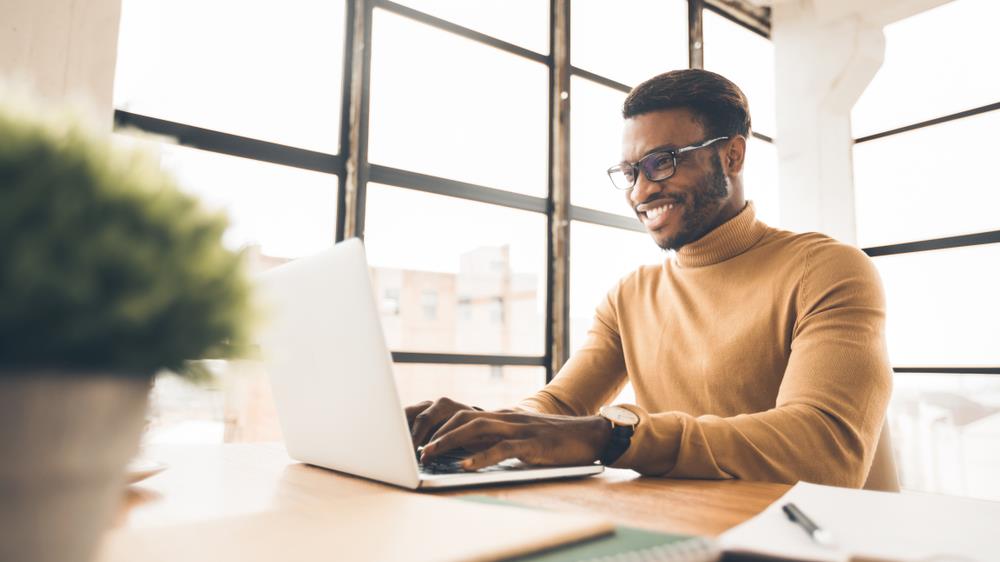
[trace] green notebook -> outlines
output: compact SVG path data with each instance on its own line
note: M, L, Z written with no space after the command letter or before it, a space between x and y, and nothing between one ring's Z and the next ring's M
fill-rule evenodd
M626 526L616 526L615 532L611 535L579 543L572 544L528 556L515 558L511 562L613 562L639 560L646 562L711 562L719 559L720 553L713 541L698 537L654 532ZM529 507L484 496L463 496L460 500L507 505L513 505L530 509Z

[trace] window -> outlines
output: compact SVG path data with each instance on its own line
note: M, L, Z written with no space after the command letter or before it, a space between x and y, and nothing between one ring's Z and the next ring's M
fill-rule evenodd
M998 145L990 135L1000 127L1000 110L979 115L856 144L854 151L855 187L858 241L862 246L875 246L1000 229L1000 216L996 211L1000 203L1000 188L983 166L993 159Z
M461 321L466 322L473 322L473 307L471 299L467 298L460 298L458 302L459 312L461 317Z
M546 223L544 215L407 189L369 183L366 206L366 248L370 265L376 270L393 269L402 271L404 292L401 320L398 330L399 351L524 355L543 354L546 292L545 287L545 251ZM404 291L417 285L429 290L432 285L438 293L438 321L433 327L410 325ZM469 312L458 315L458 303L465 301ZM505 303L511 314L505 315L498 303Z
M595 309L620 279L640 266L662 263L668 256L656 245L648 234L574 221L571 226L572 240L570 262L571 288L570 299L570 349L575 350L581 346L593 321Z
M309 0L291 0L281 3L235 0L123 0L115 83L114 104L117 109L215 130L328 153L338 152L345 21L345 1L316 2Z
M606 172L609 167L621 161L622 155L622 107L626 94L622 92L574 75L571 79L572 102L570 134L571 166L571 200L573 204L633 218L634 213L626 201L623 193L614 189Z
M398 316L400 312L400 288L386 288L384 291L383 305L382 307L383 313L394 316Z
M464 404L490 409L509 408L541 388L545 383L545 370L539 367L480 365L447 365L408 363L396 363L393 368L401 401L405 404L413 404L425 400L433 400L445 396Z
M549 3L476 2L415 0L266 3L222 0L206 7L191 0L124 0L115 91L117 132L131 136L130 128L175 139L162 143L163 164L179 174L185 189L232 217L226 241L231 247L253 246L254 268L261 270L321 250L342 237L363 234L383 330L395 359L401 397L405 404L446 395L487 408L508 406L539 389L553 373L548 357L554 342L580 338L596 304L619 277L640 264L664 259L604 173L620 156L620 106L629 87L656 74L688 66L688 0L571 1L569 13L571 67L570 145L571 203L568 216L556 215L550 200L550 152L557 141L549 111L564 59L549 55L552 27ZM219 386L182 391L170 378L157 383L154 405L160 437L179 440L244 440L275 438L264 377L252 363L218 362ZM553 225L572 226L570 285L562 288L548 273L570 256L549 254ZM763 144L753 187L761 212L774 184L773 146ZM346 51L350 15L358 11L372 22ZM569 312L549 311L550 293L558 287L573 296ZM567 333L553 333L545 327L555 313L575 327ZM348 115L361 108L358 136L351 136ZM611 24L631 15L628 30ZM344 99L351 90L361 92L360 99Z
M853 110L856 221L858 238L873 256L885 284L888 308L887 337L896 383L889 413L898 467L904 488L1000 499L1000 492L987 474L995 474L1000 465L996 444L999 437L996 394L1000 369L1000 299L995 288L1000 285L1000 222L993 210L999 202L990 165L996 145L994 132L1000 121L1000 82L994 73L968 70L993 65L992 54L1000 42L990 23L1000 14L996 3L982 0L957 0L886 27L886 55L882 67Z
M614 2L596 2L589 0L571 0L571 60L573 66L630 86L635 86L644 80L666 71L688 67L688 29L687 2L680 0L621 0Z
M1000 500L1000 483L995 476L1000 463L1000 448L996 445L1000 439L1000 376L952 373L938 374L898 373L895 378L895 386L889 412L892 436L902 488Z
M466 0L398 0L399 3L499 39L510 42L539 53L545 54L549 53L549 3L533 1L512 3L507 0L499 0L470 2Z
M281 5L230 0L204 3L187 0L125 0L122 5L114 94L118 141L150 143L160 155L162 166L175 174L182 189L202 200L206 207L225 213L231 222L223 241L233 249L248 247L251 271L259 271L326 248L335 241L338 206L338 175L343 55L346 4L342 1L320 3L296 0ZM265 375L258 361L206 361L217 378L212 384L195 386L172 376L159 376L151 393L150 430L144 439L156 442L206 442L272 440L281 438ZM157 136L136 142L135 128ZM260 41L262 36L281 40Z
M892 364L900 366L946 365L965 366L1000 365L1000 291L1000 244L987 244L944 250L901 254L874 258L886 288L887 302L887 336Z
M505 318L504 309L504 301L502 297L495 297L490 304L490 321L494 324L503 324Z
M337 176L163 143L160 148L162 166L174 173L183 189L201 199L208 208L226 212L230 221L230 227L226 234L226 242L235 250L245 246L257 246L262 255L272 258L293 258L312 254L328 247L333 243L335 235Z
M547 168L548 73L545 66L381 10L375 10L373 39L369 158L374 163L475 184L540 196L546 194Z
M423 312L423 319L426 321L433 321L438 319L438 293L433 290L424 290L421 295L421 305Z
M748 140L744 168L744 194L747 200L753 201L757 217L764 222L772 226L780 226L780 195L778 187L778 158L776 146L772 143L752 137Z
M774 49L771 41L706 9L703 14L705 68L723 75L737 84L748 98L754 131L773 137L776 129L775 116L775 90Z
M571 225L572 235L570 281L572 289L570 296L570 349L574 352L582 346L594 320L595 310L620 279L640 266L662 263L667 256L652 240L648 234L574 221ZM635 404L634 391L629 383L613 402Z
M1000 20L1000 4L992 0L955 0L885 27L886 49L884 61L879 71L852 111L853 134L858 138L1000 101L1000 75L987 69L996 67L996 53L1000 51L1000 38L995 29L995 23Z

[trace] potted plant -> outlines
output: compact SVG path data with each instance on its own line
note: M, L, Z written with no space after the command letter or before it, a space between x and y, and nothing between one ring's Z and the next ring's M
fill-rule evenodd
M227 251L220 242L226 223L223 217L205 213L192 198L179 193L172 178L160 170L157 159L138 150L112 146L109 134L97 134L68 112L32 109L0 91L0 499L0 560L46 562L86 561L92 558L101 535L121 502L125 464L137 452L151 381L160 369L183 371L184 361L211 355L214 347L243 339L250 291L241 256Z

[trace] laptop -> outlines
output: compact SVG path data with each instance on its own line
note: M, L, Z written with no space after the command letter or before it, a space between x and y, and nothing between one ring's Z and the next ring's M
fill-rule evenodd
M383 334L362 241L352 238L313 256L298 259L265 272L257 280L264 318L258 340L271 381L273 394L288 453L294 460L410 489L419 490L586 476L603 472L602 465L543 467L528 466L514 459L474 472L461 471L453 459L440 460L432 466L419 466L392 370L392 359Z

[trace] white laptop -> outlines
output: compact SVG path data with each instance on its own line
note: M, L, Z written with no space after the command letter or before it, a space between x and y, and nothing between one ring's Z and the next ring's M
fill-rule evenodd
M289 455L299 461L411 489L440 488L583 476L600 473L604 468L596 464L566 467L531 467L512 459L476 472L455 471L419 466L392 371L392 360L382 332L363 247L359 239L349 239L321 253L285 264L262 274L258 280L265 322L258 339L270 376L275 401Z

